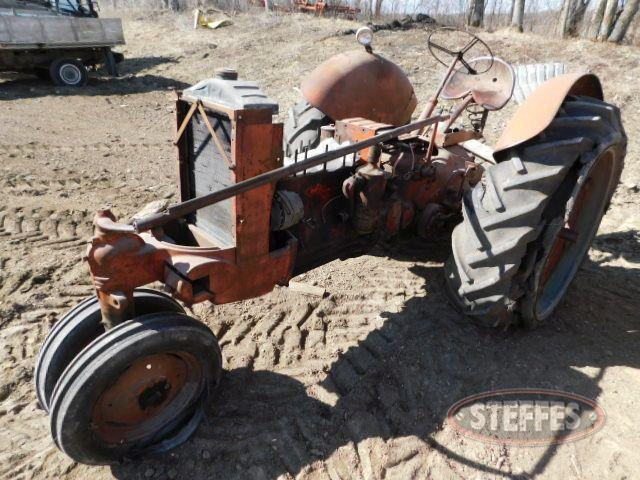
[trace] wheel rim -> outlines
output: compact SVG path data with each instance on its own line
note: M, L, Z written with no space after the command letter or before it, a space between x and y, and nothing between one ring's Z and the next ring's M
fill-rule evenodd
M601 220L615 184L616 174L616 156L614 150L607 150L594 161L573 194L574 202L564 224L558 226L540 263L536 274L537 292L535 303L535 315L541 320L549 316L563 296L585 257L597 232Z
M60 77L65 84L71 85L75 85L81 82L82 77L82 73L80 69L76 65L72 64L64 64L59 68L59 73Z
M184 411L185 407L195 402L202 391L203 373L200 365L194 356L187 352L171 352L148 355L135 361L123 372L115 380L100 396L93 408L92 417L92 426L95 433L108 443L117 444L134 442L156 432L170 420Z

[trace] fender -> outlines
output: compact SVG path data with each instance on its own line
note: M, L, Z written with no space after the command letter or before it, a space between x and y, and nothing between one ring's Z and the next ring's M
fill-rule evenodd
M500 161L500 154L506 150L526 142L539 134L546 129L555 117L563 102L568 95L581 95L593 97L602 100L603 96L602 87L597 75L580 73L563 75L550 79L535 90L531 94L519 108L511 119L498 141L494 150L494 158Z
M357 117L362 117L376 122L394 125L401 125L407 123L416 107L417 101L413 88L407 76L398 65L374 53L369 53L364 50L354 50L333 56L313 70L305 79L301 86L301 91L305 99L313 106L335 120Z

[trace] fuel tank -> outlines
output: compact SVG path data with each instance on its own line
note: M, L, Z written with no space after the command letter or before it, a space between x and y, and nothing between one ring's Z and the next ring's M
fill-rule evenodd
M398 65L376 54L367 52L363 49L350 51L333 56L320 65L305 78L301 87L302 94L309 103L323 112L334 120L339 120L356 117L362 117L377 122L395 125L401 125L407 123L416 107L417 101L413 88L407 76Z

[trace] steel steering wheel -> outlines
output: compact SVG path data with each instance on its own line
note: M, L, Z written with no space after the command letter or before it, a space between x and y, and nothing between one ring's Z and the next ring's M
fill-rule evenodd
M456 58L461 65L460 72L472 75L476 75L484 73L491 69L494 57L492 52L487 44L478 37L468 32L450 27L444 27L433 31L428 38L428 48L430 53L438 62L449 68L451 62L447 63L442 59L449 57ZM473 50L472 57L486 57L492 60L483 66L481 71L475 69L466 61L464 56ZM443 42L438 42L438 35L449 36L452 32L459 36L458 41L457 50L450 49L442 45Z

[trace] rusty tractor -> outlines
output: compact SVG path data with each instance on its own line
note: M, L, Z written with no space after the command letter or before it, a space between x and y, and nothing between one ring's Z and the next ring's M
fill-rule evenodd
M203 405L221 381L222 358L215 335L202 323L187 315L182 306L208 301L217 305L267 294L277 285L287 285L292 277L330 261L364 254L379 241L406 231L428 238L443 221L459 221L452 234L452 254L445 267L448 292L455 307L468 317L488 326L533 325L548 319L567 290L589 248L619 180L627 145L618 108L604 102L600 81L593 74L569 74L552 78L533 92L518 109L493 149L481 141L488 113L503 107L513 94L513 67L493 55L483 40L464 32L436 30L429 38L428 51L448 67L442 81L415 121L411 120L418 102L407 76L396 64L373 52L371 31L364 27L355 35L364 48L336 55L317 67L302 83L303 102L296 106L285 126L272 120L279 107L253 82L238 79L236 71L225 69L181 93L176 100L176 130L181 202L123 224L109 211L99 211L94 218L95 232L85 255L96 293L76 306L53 326L40 352L34 378L39 402L49 414L53 440L64 453L84 464L107 464L140 454L166 451L188 438L203 417ZM172 296L144 287L155 282L161 283Z

